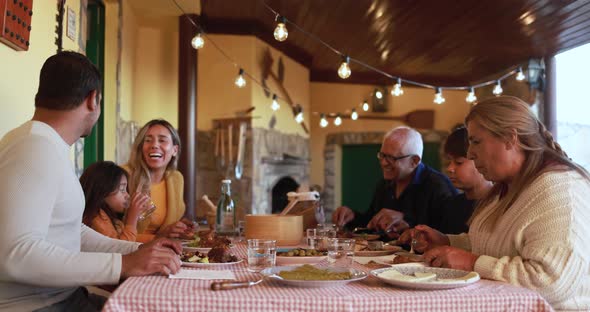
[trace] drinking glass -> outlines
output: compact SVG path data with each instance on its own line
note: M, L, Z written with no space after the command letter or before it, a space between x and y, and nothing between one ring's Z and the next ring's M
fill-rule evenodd
M248 256L248 271L253 272L259 272L266 268L270 268L274 266L276 262L276 240L254 239L248 239L248 246L247 250Z
M325 251L327 244L327 239L334 238L336 237L336 230L329 228L318 228L314 229L307 229L306 235L307 239L308 247L314 249L321 251Z
M146 209L147 210L142 211L138 219L141 221L142 221L150 217L156 209L156 206L154 202L150 199L150 201L146 204L150 206Z
M353 257L354 253L355 241L354 239L338 238L331 238L327 240L328 260L331 266L336 267L343 267L348 268L352 266Z

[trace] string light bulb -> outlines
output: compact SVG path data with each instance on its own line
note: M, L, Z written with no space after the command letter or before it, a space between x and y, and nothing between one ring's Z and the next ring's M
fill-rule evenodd
M298 111L295 117L295 121L300 124L304 121L303 109L302 109L300 105L299 107L298 105L297 110Z
M276 21L277 21L277 25L274 31L274 37L277 41L282 42L286 40L288 36L288 31L286 27L286 18L282 16L277 16Z
M278 98L276 94L273 94L272 102L271 107L272 110L275 111L279 110L280 108L280 104L278 102Z
M242 88L245 87L246 83L246 81L243 75L244 74L244 70L241 68L240 67L239 72L237 77L235 80L235 84L238 88Z
M375 88L375 93L374 91L375 96L377 99L381 99L383 98L383 94L380 90L376 89Z
M350 58L347 56L343 56L341 65L340 66L338 70L338 76L343 79L344 79L348 78L351 74L351 70L349 66Z
M364 100L362 104L362 108L364 112L365 110L365 112L369 110L369 105L367 101L368 100Z
M500 96L502 94L503 90L501 85L501 81L499 80L497 80L496 84L492 92L495 96Z
M358 114L355 108L352 109L351 118L353 120L357 120L358 118Z
M201 35L200 31L191 41L191 44L193 48L198 50L199 49L203 48L205 42Z
M434 100L433 102L439 105L443 104L445 101L445 99L442 94L442 90L440 87L436 87L435 92Z
M327 127L329 123L328 122L326 118L324 113L322 113L320 119L321 117L320 122L320 127L323 128Z
M340 126L342 124L342 120L340 114L337 114L337 115L334 121L334 125L336 126Z
M403 95L404 92L401 86L401 78L397 78L397 82L396 83L393 87L391 91L391 95L396 96L396 97L402 95Z
M515 79L518 81L522 81L525 80L525 76L523 72L522 67L518 67L517 72Z
M472 104L470 103L474 103L477 99L477 98L474 92L474 88L472 87L470 87L469 90L469 92L466 98L466 102Z

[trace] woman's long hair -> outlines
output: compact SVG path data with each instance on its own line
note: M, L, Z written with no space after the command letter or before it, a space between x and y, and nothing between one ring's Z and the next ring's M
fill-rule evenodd
M499 195L503 194L494 211L483 223L485 228L489 230L493 229L499 217L508 210L527 186L540 175L546 171L561 170L574 170L590 181L590 177L587 171L569 159L558 143L554 140L552 135L530 109L528 104L518 98L509 96L501 96L485 100L472 107L465 120L465 124L474 121L498 138L509 139L515 132L517 136L517 145L523 150L525 157L522 167L509 186L498 180L487 196L480 201L470 221L481 212L482 208L488 205Z
M168 129L171 135L173 145L178 145L178 151L176 155L172 157L166 168L166 174L171 171L176 169L178 155L180 155L181 149L181 145L180 138L177 132L171 124L165 120L161 119L154 119L145 124L138 133L134 141L130 157L127 165L130 169L129 188L133 194L141 184L143 192L149 191L151 183L150 170L143 156L143 146L147 132L152 126L159 125L163 126Z
M101 161L90 165L84 172L80 178L80 182L85 195L85 209L83 215L83 223L90 227L93 220L98 214L100 209L103 209L109 217L113 220L117 218L116 212L112 211L105 201L105 198L119 189L119 184L123 176L127 177L127 173L113 162L109 161Z

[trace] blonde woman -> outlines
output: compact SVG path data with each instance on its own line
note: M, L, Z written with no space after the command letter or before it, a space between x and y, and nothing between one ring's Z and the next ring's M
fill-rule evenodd
M148 122L141 129L135 139L129 161L124 167L129 173L129 189L133 192L143 192L150 196L154 207L149 214L144 214L139 220L137 242L147 242L152 240L156 237L187 238L194 236L192 223L183 218L185 211L185 204L183 200L183 192L184 182L182 174L176 170L176 164L181 148L180 139L175 129L166 120L156 119Z
M466 119L469 141L468 156L486 179L495 182L491 191L478 205L471 220L468 234L446 236L426 226L417 226L412 236L428 249L424 255L430 265L478 272L483 278L502 281L536 290L557 310L590 310L590 205L590 177L585 170L570 160L543 125L530 110L527 104L518 98L503 96L483 101L472 108Z

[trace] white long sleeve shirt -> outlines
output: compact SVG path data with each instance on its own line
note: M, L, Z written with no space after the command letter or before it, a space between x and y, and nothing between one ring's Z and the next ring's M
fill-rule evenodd
M43 122L29 121L5 135L0 142L0 310L28 311L47 306L65 299L79 286L95 284L114 284L120 280L122 261L121 255L135 251L139 244L110 239L81 224L85 202L84 195L69 158L69 146L53 128Z
M565 172L548 172L541 175L526 187L508 211L501 216L492 232L482 229L483 220L491 213L490 208L497 203L497 199L484 209L472 222L468 235L449 235L451 245L472 251L479 256L473 269L484 278L502 281L536 290L557 310L590 310L590 196L590 183L573 170Z

